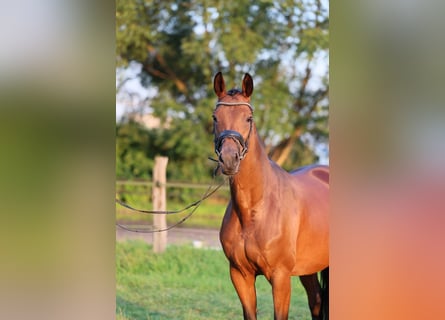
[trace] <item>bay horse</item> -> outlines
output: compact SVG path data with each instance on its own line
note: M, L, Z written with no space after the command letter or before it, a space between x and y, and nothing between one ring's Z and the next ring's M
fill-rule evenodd
M327 166L313 165L304 167L289 173L268 158L255 126L250 98L253 91L253 79L247 72L242 79L242 90L232 89L226 92L224 79L220 71L214 78L214 90L218 98L213 114L215 143L215 151L218 157L218 169L229 178L230 192L231 199L227 207L220 230L220 240L225 254L229 262L231 279L242 305L244 319L256 319L257 308L255 282L258 275L264 275L272 287L275 320L288 319L291 291L291 276L299 276L307 294L309 307L313 320L328 319L329 231L328 217L329 203L329 170ZM321 285L318 279L318 272L321 273Z

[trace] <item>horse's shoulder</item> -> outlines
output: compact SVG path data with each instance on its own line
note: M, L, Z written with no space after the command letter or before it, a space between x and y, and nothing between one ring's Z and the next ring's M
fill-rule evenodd
M238 237L239 236L241 225L238 216L233 211L231 202L229 202L224 215L220 230L220 239L223 240L227 240Z

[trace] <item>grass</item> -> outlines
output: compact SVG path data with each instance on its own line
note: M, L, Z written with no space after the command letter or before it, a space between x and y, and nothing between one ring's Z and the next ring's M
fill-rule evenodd
M228 270L228 263L222 251L193 248L189 246L169 246L163 254L154 254L150 246L141 241L128 241L116 243L116 320L176 319L180 320L221 319L242 319L242 309L235 291L231 283ZM258 319L273 319L273 311L271 287L261 275L257 278L258 314ZM305 320L310 320L310 315L304 290L297 278L293 278L293 290L289 317Z

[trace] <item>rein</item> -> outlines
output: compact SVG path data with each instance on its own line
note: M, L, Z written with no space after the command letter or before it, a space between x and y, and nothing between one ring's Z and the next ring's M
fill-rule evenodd
M215 187L214 188L214 184L209 186L205 193L202 195L200 199L194 202L180 210L166 211L148 210L138 209L131 206L116 198L115 202L122 206L134 211L141 213L152 214L166 214L166 215L182 213L191 208L194 208L188 214L176 223L167 227L163 229L143 229L131 228L117 222L116 221L116 225L121 228L128 231L142 233L151 233L162 232L167 231L185 222L189 218L190 218L204 200L208 198L216 192L224 184L224 180L220 184Z

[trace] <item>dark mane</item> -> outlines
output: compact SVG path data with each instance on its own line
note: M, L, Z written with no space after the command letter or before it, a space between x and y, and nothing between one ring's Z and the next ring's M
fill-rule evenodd
M227 92L228 95L233 96L239 93L241 93L241 91L239 89L235 88L231 89Z

